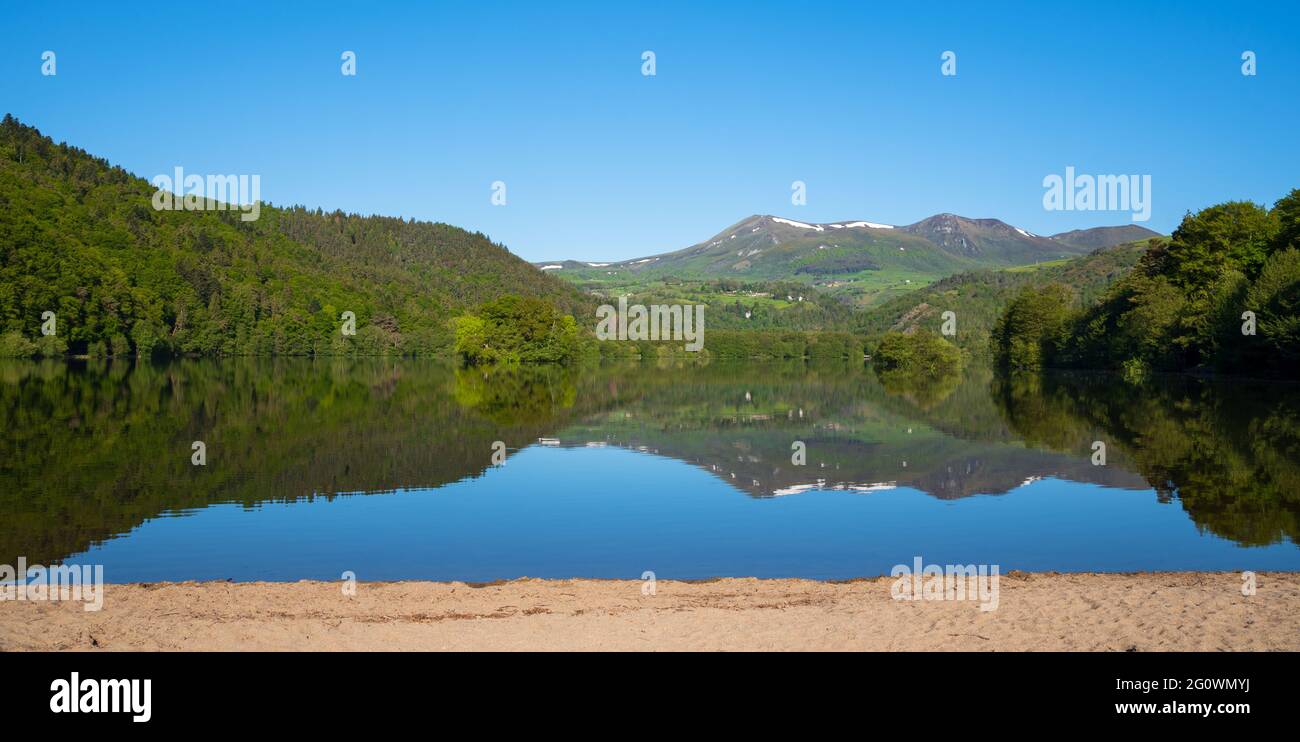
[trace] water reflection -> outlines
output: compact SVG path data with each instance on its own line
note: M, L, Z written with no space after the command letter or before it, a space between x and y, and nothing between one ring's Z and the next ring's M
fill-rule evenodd
M1178 500L1199 527L1244 545L1262 545L1284 540L1300 545L1300 397L1294 384L1242 379L1229 381L1177 376L1158 377L1142 385L1127 384L1110 375L1018 375L996 380L992 395L1016 435L1032 446L1085 456L1096 439L1107 443L1110 463L1139 473L1162 501Z
M1292 384L1222 383L1179 377L1136 388L1106 376L999 377L979 367L929 384L912 379L881 377L856 365L629 365L584 369L458 369L429 362L386 360L231 359L152 364L0 362L0 562L52 563L162 516L232 502L246 507L339 495L434 488L485 474L496 440L513 452L545 442L563 447L620 447L690 464L737 491L761 498L804 495L816 489L870 494L909 487L945 500L1009 492L1037 479L1054 478L1155 494L1133 496L1178 502L1199 528L1241 544L1299 543L1300 481L1300 395ZM561 497L581 479L559 470L531 485L538 497ZM207 444L208 466L191 466L189 445L197 439ZM1088 458L1095 440L1108 442L1108 466L1093 466ZM661 466L647 488L681 486ZM807 465L791 464L792 442L807 445Z

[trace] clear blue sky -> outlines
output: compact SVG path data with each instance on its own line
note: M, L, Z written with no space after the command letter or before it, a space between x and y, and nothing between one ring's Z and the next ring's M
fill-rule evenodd
M527 259L621 259L686 247L755 212L813 221L861 219L904 225L938 212L997 217L1039 234L1130 221L1122 212L1045 212L1041 179L1072 164L1081 172L1151 174L1153 181L1152 229L1171 231L1185 212L1227 199L1275 200L1300 184L1300 3L1072 2L1050 10L1037 3L680 3L261 3L195 4L9 3L0 26L0 110L147 178L181 165L190 173L258 173L268 202L443 221L487 233ZM1257 52L1258 75L1246 78L1240 71L1243 50ZM339 74L344 49L358 53L357 77ZM790 205L790 183L807 182L808 205ZM957 53L957 76L940 76L940 53ZM508 206L491 206L491 182L507 183ZM57 52L57 77L39 74L44 50ZM642 51L657 53L657 76L641 76Z

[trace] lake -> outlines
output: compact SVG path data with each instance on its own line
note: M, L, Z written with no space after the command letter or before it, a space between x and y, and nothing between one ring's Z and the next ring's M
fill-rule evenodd
M1002 571L1300 570L1300 389L1294 384L1158 376L1140 387L1106 374L1002 377L978 366L938 380L882 377L856 364L627 364L586 369L461 369L430 361L386 359L227 359L165 362L0 362L0 564L102 564L106 581L339 579L345 571L362 580L420 579L486 581L524 576L681 579L726 576L841 578L887 574L894 564L997 564ZM195 464L194 442L202 442L204 465Z

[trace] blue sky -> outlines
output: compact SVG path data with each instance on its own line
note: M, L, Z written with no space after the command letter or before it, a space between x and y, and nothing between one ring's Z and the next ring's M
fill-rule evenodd
M939 212L996 218L1041 234L1130 221L1128 213L1044 211L1042 179L1071 165L1084 174L1151 174L1153 210L1148 226L1168 233L1187 211L1232 198L1270 203L1300 184L1300 6L1293 3L1091 2L1044 8L1038 3L563 3L224 3L127 10L101 3L10 4L0 27L0 110L147 178L182 165L188 173L259 173L264 200L441 221L486 233L526 259L622 259L686 247L755 212L809 221L866 220L904 225ZM41 76L41 53L57 52L57 77ZM940 75L941 52L957 54L957 76ZM342 76L340 54L357 52L357 76ZM1258 75L1241 75L1242 51L1257 53ZM491 205L491 183L506 182L507 206ZM794 180L807 183L807 205L790 204ZM644 50L656 52L656 76L640 74Z

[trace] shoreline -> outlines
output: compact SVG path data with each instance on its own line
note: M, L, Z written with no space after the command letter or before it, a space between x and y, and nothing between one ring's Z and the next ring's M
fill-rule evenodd
M354 595L345 595L342 582L201 582L106 584L102 611L87 611L77 602L0 601L0 651L148 651L635 650L850 650L1131 651L1300 650L1300 572L1263 572L1256 574L1256 594L1243 596L1238 572L1012 573L1000 576L998 608L982 612L977 600L895 600L890 596L894 577L863 578L833 582L801 579L724 578L696 581L657 580L652 593L640 580L554 580L527 578L486 583L356 582Z

